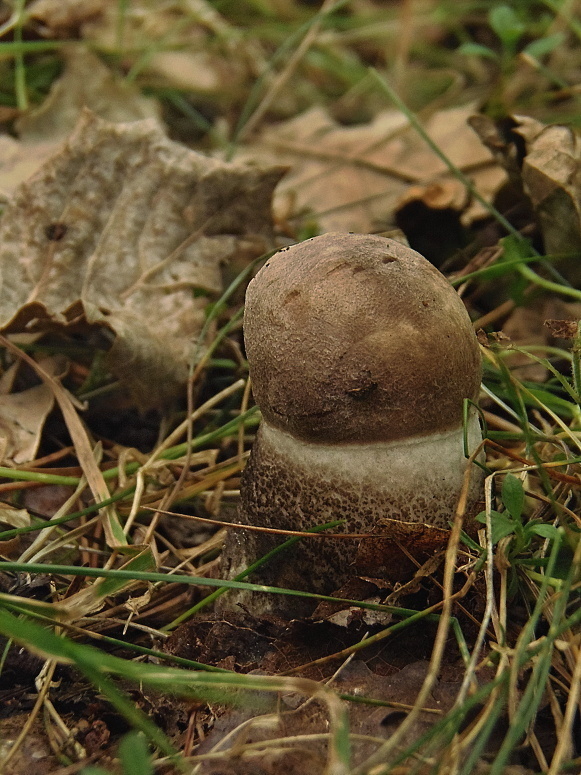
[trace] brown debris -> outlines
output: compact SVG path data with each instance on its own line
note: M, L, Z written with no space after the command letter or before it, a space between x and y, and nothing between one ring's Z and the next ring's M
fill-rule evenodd
M115 334L108 360L111 370L125 383L141 407L156 406L176 394L185 381L194 345L202 327L206 302L221 291L221 265L244 244L254 244L255 256L266 249L271 232L270 198L281 173L280 167L252 168L212 160L168 140L154 121L147 120L123 124L107 123L86 111L63 149L17 190L0 223L0 265L4 269L1 289L0 326L15 331L46 330L50 328L93 325ZM193 290L203 293L194 298Z
M548 319L543 322L552 337L563 339L575 339L578 335L578 328L579 320L562 320Z

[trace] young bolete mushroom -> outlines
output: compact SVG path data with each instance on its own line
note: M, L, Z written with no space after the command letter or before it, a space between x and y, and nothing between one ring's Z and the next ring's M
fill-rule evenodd
M465 432L472 452L482 439L476 410L470 412L467 430L463 426L463 399L476 400L481 378L480 350L464 304L441 273L418 253L393 240L371 235L330 233L281 250L265 264L248 286L244 323L245 342L254 395L263 417L241 484L240 523L299 531L340 518L348 534L378 532L389 539L304 539L249 579L259 583L329 594L357 574L382 578L394 576L393 548L401 545L413 555L426 543L443 544L458 501L467 464L464 452ZM281 542L280 537L231 529L225 545L223 566L226 577L232 577ZM223 598L222 609L240 602L252 612L303 613L314 606L295 597L231 592ZM480 491L481 475L475 466L467 512L474 514Z

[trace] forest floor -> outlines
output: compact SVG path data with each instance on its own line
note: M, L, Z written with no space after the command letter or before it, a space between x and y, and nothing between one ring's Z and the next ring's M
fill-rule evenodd
M0 774L82 774L343 775L423 774L554 775L581 772L581 327L580 7L575 0L508 1L435 0L15 0L0 7L0 589ZM353 578L341 604L320 598L308 616L256 615L244 606L214 607L233 587L257 593L251 569L228 581L221 578L220 554L229 524L237 521L240 481L261 415L253 402L242 332L244 292L251 277L274 251L326 232L370 233L396 238L420 252L445 275L468 309L482 352L484 371L479 406L483 429L481 511L471 532L461 532L461 509L446 544L400 579ZM281 537L285 551L305 536Z

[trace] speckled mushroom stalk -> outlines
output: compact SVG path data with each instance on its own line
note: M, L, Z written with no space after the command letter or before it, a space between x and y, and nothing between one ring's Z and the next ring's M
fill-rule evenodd
M248 287L244 322L245 340L254 394L263 417L241 484L240 522L297 531L337 519L345 519L345 533L387 532L393 519L394 535L414 554L415 528L426 525L446 531L455 512L467 464L464 454L463 399L476 400L481 377L481 362L478 344L462 301L441 274L418 253L393 240L371 235L327 234L282 250L267 262ZM356 576L393 577L393 553L378 541L370 556L368 541L305 539L252 577L255 582L329 594ZM231 529L223 552L223 572L229 579L281 542L281 538ZM222 609L241 603L253 613L303 614L314 607L295 598L243 592L225 595ZM471 412L466 431L470 451L482 440L476 412ZM480 494L480 471L474 467L467 512L474 513ZM439 545L444 541L440 530L433 530ZM408 532L397 529L400 524L411 528Z

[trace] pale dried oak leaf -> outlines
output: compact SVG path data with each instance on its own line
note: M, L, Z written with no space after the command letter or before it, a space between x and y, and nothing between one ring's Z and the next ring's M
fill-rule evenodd
M30 331L88 323L110 329L116 336L108 355L110 369L124 381L141 407L158 405L177 393L187 377L189 359L202 326L207 299L221 292L221 264L248 244L255 244L257 255L265 249L271 234L271 196L282 173L281 167L259 168L226 163L205 157L169 140L152 119L121 124L105 122L86 110L64 148L16 191L0 222L0 328L12 331Z
M427 145L400 110L386 110L378 113L370 123L344 127L338 124L326 109L316 107L290 120L266 128L252 146L240 148L238 158L268 159L289 165L291 171L276 191L275 206L280 218L297 219L307 215L317 221L320 231L354 231L363 233L385 229L393 224L393 212L405 199L411 187L417 192L435 186L445 189L452 198L462 197L463 222L468 224L482 216L482 208L473 204L467 209L468 201L462 185L457 182L444 163ZM466 123L474 108L473 104L436 112L426 122L425 127L429 136L457 167L467 175L484 198L490 200L505 179L505 174Z

